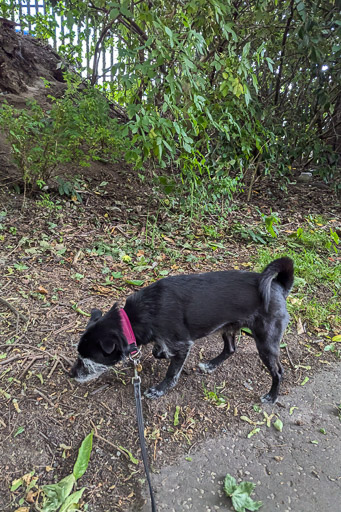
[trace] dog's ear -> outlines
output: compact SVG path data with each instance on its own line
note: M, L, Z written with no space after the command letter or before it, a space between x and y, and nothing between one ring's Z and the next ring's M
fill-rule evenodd
M91 311L90 319L89 319L87 324L87 328L93 324L100 318L102 317L102 313L99 309L93 308Z
M119 314L119 308L120 310L118 303L116 302L110 309L107 313L106 315L112 319L115 318L115 319L118 318Z
M99 342L100 345L105 354L111 354L115 349L115 345L113 341L108 338L104 338L106 339L101 339Z
M94 322L98 320L102 315L102 311L96 308L94 308L91 310L91 314L90 319L89 321Z

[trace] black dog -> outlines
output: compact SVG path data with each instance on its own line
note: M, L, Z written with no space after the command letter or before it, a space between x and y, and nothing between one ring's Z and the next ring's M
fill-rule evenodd
M153 355L157 358L166 358L171 360L165 379L159 384L150 388L145 395L150 398L156 398L163 395L176 384L194 341L218 330L222 332L224 347L221 354L208 362L199 365L202 370L209 373L235 352L235 334L243 327L248 327L251 331L256 343L260 358L269 370L272 378L271 390L262 398L263 402L274 403L277 399L283 372L279 359L279 345L289 319L286 307L286 298L293 284L293 261L289 258L283 257L272 262L260 273L233 270L189 275L181 275L164 278L137 292L127 298L124 310L130 321L138 346L154 342ZM122 314L116 303L105 316L97 309L91 311L91 317L85 332L81 337L78 347L79 356L69 374L79 382L91 380L129 354L130 350L126 337L123 333Z

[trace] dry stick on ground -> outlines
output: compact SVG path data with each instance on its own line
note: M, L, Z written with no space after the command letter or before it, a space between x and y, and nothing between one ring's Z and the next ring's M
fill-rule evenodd
M24 379L23 378L29 369L34 363L37 359L38 360L45 358L45 355L36 355L38 356L34 356L26 366L21 374L19 378L22 379Z
M17 355L10 358L6 359L2 361L0 361L0 366L5 365L16 360L22 359L26 359L26 356L24 355Z
M57 357L53 366L47 377L47 379L50 379L55 370L57 366L60 361L59 357Z
M98 439L106 443L110 446L119 451L129 460L129 455L123 450L118 446L104 438L97 433L97 429L94 423L90 420L90 422L94 430L94 436Z
M27 322L28 322L28 318L23 315L23 314L16 310L16 308L6 300L4 298L0 297L0 303L2 303L4 305L19 317L22 321Z
M39 389L35 388L32 390L43 398L54 408L56 407L56 404L42 392Z
M292 361L291 357L290 356L289 351L287 346L285 346L286 351L287 355L290 365L292 368L292 369L296 371L297 369Z

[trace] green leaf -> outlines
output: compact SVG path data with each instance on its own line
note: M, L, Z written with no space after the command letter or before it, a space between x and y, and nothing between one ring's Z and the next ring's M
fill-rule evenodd
M236 481L231 475L227 474L224 481L224 490L227 495L231 497L233 506L236 512L245 512L247 508L247 510L252 511L256 511L262 506L262 502L256 502L252 500L250 496L254 489L256 485L251 482L242 482L237 485Z
M76 509L72 506L75 504L78 504L82 496L85 489L85 487L70 495L65 501L61 507L58 512L68 512Z
M159 273L159 275L163 276L167 276L169 273L169 271L167 270L161 270Z
M246 481L242 481L238 486L239 490L244 493L246 493L250 496L255 488L256 486L256 484Z
M145 281L143 280L125 280L125 283L129 285L137 286L141 286L143 285Z
M233 477L229 474L227 474L224 480L224 489L225 493L230 497L237 488L237 484L235 478Z
M236 511L237 512L245 512L246 510L255 511L259 509L262 505L262 502L256 502L252 500L248 494L244 492L240 492L239 487L232 496L232 503Z
M120 13L119 9L115 8L111 10L109 15L109 19L112 20L118 17Z
M267 57L266 56L266 60L268 64L268 66L271 72L273 72L273 65L274 61L271 58Z
M63 504L68 496L69 496L76 481L76 480L73 474L71 474L63 479L59 482L55 484L47 485L43 486L42 488L45 498L43 503L42 512L53 512L57 511L59 507Z
M139 461L135 458L134 457L131 452L127 449L121 446L119 446L119 449L125 453L126 454L127 454L130 460L133 464L137 465Z
M73 469L73 477L77 480L84 474L88 466L90 458L92 448L93 436L93 432L91 432L83 441L79 450L77 459Z
M121 7L121 11L124 16L128 18L134 17L133 16L133 15L131 11L126 7L123 4Z
M341 335L337 335L332 338L332 342L341 342Z
M23 486L23 482L22 478L18 478L20 479L13 480L12 483L10 490L12 492L16 491L22 484Z
M247 438L250 438L258 433L259 433L260 429L260 427L259 429L258 427L254 429L250 432L249 433L247 436Z
M282 432L283 428L283 423L278 417L275 422L274 421L273 425L276 429L277 430L281 432Z
M14 437L15 437L24 432L25 428L22 426L18 428L14 435Z
M177 426L179 423L179 417L180 407L178 406L176 406L176 408L174 416L174 426Z
M123 277L123 276L122 272L118 271L119 272L112 272L111 274L114 279L119 279Z
M247 328L248 327L244 327L240 330L243 332L245 332L251 335L252 337L252 333L251 329Z

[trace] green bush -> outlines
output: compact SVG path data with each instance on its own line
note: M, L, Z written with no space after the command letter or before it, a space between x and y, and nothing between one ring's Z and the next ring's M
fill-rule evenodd
M41 187L53 174L58 166L73 163L82 167L89 166L90 162L99 158L120 159L123 147L122 140L122 130L116 119L112 119L109 114L109 103L98 90L91 88L79 92L77 83L69 81L65 95L59 99L49 96L51 104L50 109L44 110L35 100L29 100L25 109L17 109L4 101L0 109L0 129L5 135L7 140L10 144L13 159L21 173L25 188L34 189L37 185Z

